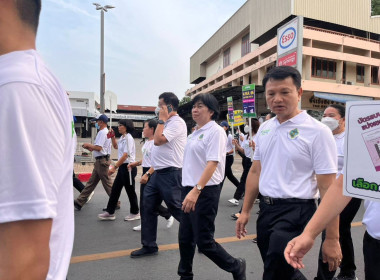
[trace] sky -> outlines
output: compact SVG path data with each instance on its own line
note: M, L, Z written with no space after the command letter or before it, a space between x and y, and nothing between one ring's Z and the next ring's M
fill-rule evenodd
M112 5L117 8L108 11L104 16L104 27L105 37L104 58L106 78L106 89L116 93L119 105L156 105L159 94L165 91L172 91L181 99L185 96L185 91L193 86L190 82L190 58L247 0L96 0L92 1L84 0L42 0L42 8L39 28L37 36L37 49L49 67L59 79L67 91L81 91L94 92L99 96L100 82L100 11L95 10L94 1L102 5Z

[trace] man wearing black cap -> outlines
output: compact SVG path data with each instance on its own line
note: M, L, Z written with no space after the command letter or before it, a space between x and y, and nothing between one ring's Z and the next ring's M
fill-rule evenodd
M107 116L103 114L94 120L99 131L95 139L95 144L88 143L84 143L82 147L94 153L95 160L94 167L92 174L88 182L85 187L76 200L74 200L74 205L75 209L79 211L87 201L89 196L94 190L100 180L101 180L104 188L108 195L111 195L112 182L108 174L110 163L111 143L111 139L107 137L109 131L107 127L108 120Z

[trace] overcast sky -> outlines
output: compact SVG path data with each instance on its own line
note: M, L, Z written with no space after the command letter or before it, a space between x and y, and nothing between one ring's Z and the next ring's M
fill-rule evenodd
M97 0L92 1L84 0L43 0L39 29L37 37L37 48L47 64L58 77L67 91L89 91L99 94L100 58L100 14L92 3L97 1L101 5L112 5L117 7L105 13L105 58L106 90L110 90L116 93L118 97L118 104L129 105L156 105L158 95L165 91L173 91L181 99L187 89L192 87L189 81L190 64L190 58L247 0Z

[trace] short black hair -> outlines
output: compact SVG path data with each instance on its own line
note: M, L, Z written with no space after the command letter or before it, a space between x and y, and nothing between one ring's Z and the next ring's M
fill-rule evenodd
M288 66L278 66L280 67L275 67L270 70L264 77L262 82L264 87L264 92L267 83L270 79L277 80L283 80L289 77L291 77L295 86L296 86L297 90L302 87L301 86L301 75L298 70L292 67Z
M277 115L273 112L268 113L267 116L269 114L270 116L270 118L272 118L276 116Z
M173 107L173 111L177 111L179 103L179 99L178 98L174 93L170 92L165 92L161 94L160 93L159 99L163 99L166 105L171 105Z
M135 130L134 125L132 120L128 119L120 119L118 123L126 127L127 131L127 133L128 133L132 134L134 131Z
M17 0L15 2L16 4L16 8L18 12L20 19L27 25L32 28L32 29L36 34L38 28L40 12L41 10L41 0Z
M256 134L260 126L260 123L258 119L256 118L252 118L251 123L251 128L253 133Z
M196 105L194 104L200 101L204 104L205 104L208 109L214 112L212 116L211 117L212 120L214 120L218 119L220 113L219 109L219 105L217 99L211 94L206 93L202 93L195 96L192 101L192 106Z
M341 117L344 118L345 118L345 107L343 105L337 104L332 104L327 107L327 108L331 107L336 109Z
M157 121L156 119L152 119L148 121L145 122L147 123L149 128L153 128L153 132L155 132L157 125Z

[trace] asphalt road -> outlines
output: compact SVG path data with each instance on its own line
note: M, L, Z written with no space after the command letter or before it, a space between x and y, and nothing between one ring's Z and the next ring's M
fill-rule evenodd
M135 232L131 229L141 221L124 222L124 218L129 212L129 202L124 190L121 196L121 209L116 212L116 221L99 221L97 216L107 204L108 198L100 182L97 187L94 196L90 202L83 207L81 211L75 211L75 239L72 259L68 275L68 280L98 280L111 279L115 280L136 279L147 280L154 279L161 280L180 279L176 272L179 260L179 255L177 243L178 225L177 220L171 229L166 229L166 220L159 216L158 235L157 240L160 250L158 255L136 259L130 258L130 252L134 249L140 248L140 232ZM247 279L261 279L263 268L263 264L256 244L251 242L252 237L256 234L255 224L257 216L258 205L254 206L248 229L249 239L240 241L234 238L234 229L235 223L229 216L238 211L240 207L234 206L226 201L232 197L235 188L227 179L220 198L218 215L216 219L216 228L215 237L229 253L236 257L244 257L247 261ZM232 279L232 275L220 269L205 256L196 252L194 260L194 279L210 280L221 279ZM363 204L354 220L355 223L352 232L356 256L357 274L358 279L364 279L364 269L362 249L362 240L365 229L360 223L364 212ZM308 279L312 279L316 276L317 264L317 259L320 242L319 239L312 250L305 259L306 268L302 271ZM234 166L238 178L240 170L238 160ZM139 194L139 184L136 189ZM75 197L78 192L74 190Z

